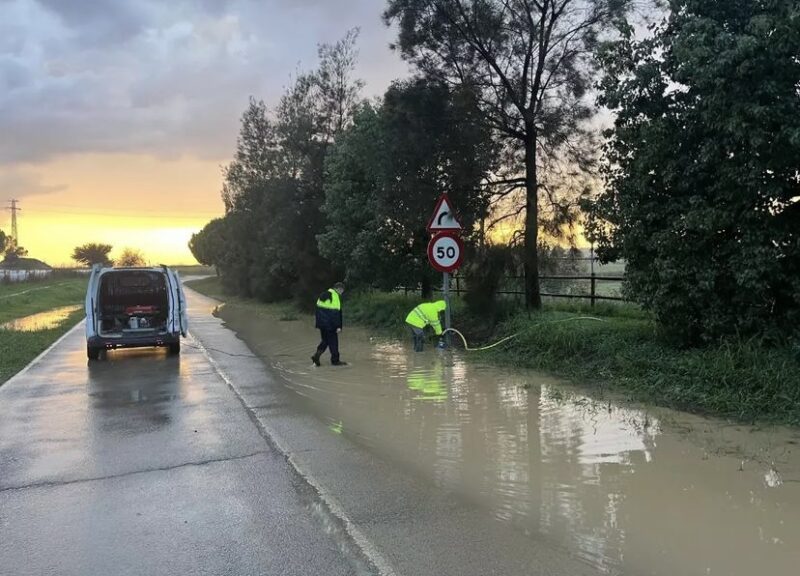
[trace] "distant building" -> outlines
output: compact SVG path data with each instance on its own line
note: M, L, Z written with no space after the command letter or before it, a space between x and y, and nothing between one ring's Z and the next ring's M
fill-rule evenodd
M13 258L7 258L0 263L0 282L18 282L49 277L53 271L52 267L45 263L35 258L17 257Z

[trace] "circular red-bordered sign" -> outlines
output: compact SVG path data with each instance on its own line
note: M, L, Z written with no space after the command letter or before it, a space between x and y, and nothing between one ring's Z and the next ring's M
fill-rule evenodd
M434 236L429 243L428 248L428 257L431 264L436 270L445 273L450 273L459 269L463 260L464 246L460 238L456 233L447 232L443 232Z

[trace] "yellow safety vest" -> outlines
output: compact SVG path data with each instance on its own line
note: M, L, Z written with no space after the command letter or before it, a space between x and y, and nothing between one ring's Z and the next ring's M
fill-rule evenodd
M406 323L414 327L422 329L429 325L432 327L437 335L442 335L442 329L438 314L446 309L446 305L445 301L441 300L433 303L422 303L411 311L406 318Z
M320 308L339 311L341 308L341 304L340 297L337 291L333 289L329 289L328 291L331 295L331 299L326 301L321 299L317 299L316 306Z

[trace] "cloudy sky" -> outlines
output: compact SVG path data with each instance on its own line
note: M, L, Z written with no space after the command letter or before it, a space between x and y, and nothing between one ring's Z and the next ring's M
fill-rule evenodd
M358 76L366 81L365 96L380 94L392 79L406 75L408 69L388 47L394 34L381 23L382 0L0 0L0 204L5 207L11 198L20 199L20 242L33 256L66 265L73 246L90 240L112 243L118 251L127 246L142 249L150 260L175 263L192 261L185 244L192 232L222 211L220 167L229 160L235 143L239 118L251 94L275 104L294 71L314 68L318 43L336 42L349 28L360 27ZM0 229L10 230L9 212L0 213Z

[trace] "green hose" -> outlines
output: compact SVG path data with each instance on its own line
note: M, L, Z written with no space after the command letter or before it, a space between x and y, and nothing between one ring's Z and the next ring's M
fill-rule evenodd
M443 334L451 332L459 336L463 343L466 351L484 351L494 348L519 336L520 332L508 336L490 345L477 348L473 348L469 347L466 337L458 330L454 328L449 328L444 331ZM581 317L576 317L559 320L555 320L536 323L533 326L583 320L602 322L607 322L606 320L594 317L583 316Z

